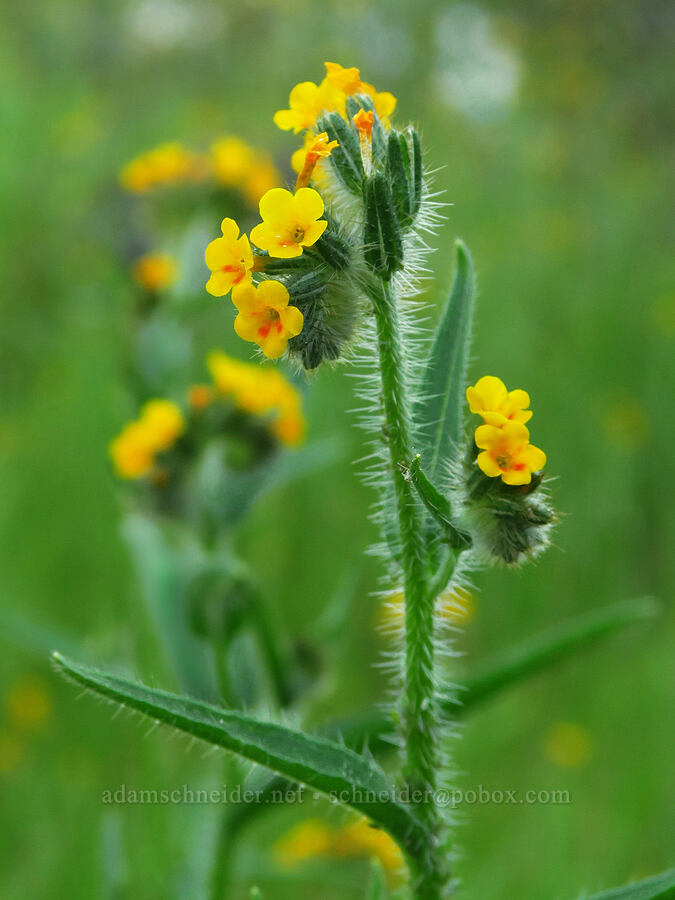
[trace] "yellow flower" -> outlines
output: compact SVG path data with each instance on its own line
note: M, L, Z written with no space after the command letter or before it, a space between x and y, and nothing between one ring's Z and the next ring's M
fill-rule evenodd
M500 427L489 424L480 425L475 432L475 443L483 452L478 455L477 462L483 473L490 477L501 477L504 483L511 485L522 485L531 483L532 472L542 470L546 463L546 456L543 451L529 443L529 432L526 426L518 422L507 421Z
M325 61L324 65L327 73L326 78L332 85L347 95L351 95L360 91L362 82L361 82L359 69L355 67L345 68L339 64Z
M333 842L333 848L336 856L364 856L378 859L386 870L395 871L402 869L403 865L403 858L399 847L386 832L374 826L367 819L363 818L340 830L336 835Z
M223 185L227 187L238 187L249 174L254 163L255 153L252 147L240 138L233 136L227 136L218 139L212 143L211 148L215 177Z
M374 123L374 113L371 111L360 110L353 118L353 122L356 127L360 137L370 140Z
M254 263L253 257L248 238L244 235L239 236L239 228L236 222L229 218L224 218L221 224L222 237L215 239L208 244L205 253L206 264L212 273L206 285L206 289L212 296L219 297L226 295L233 286L246 285L251 282L251 273Z
M284 381L279 402L279 412L272 424L272 430L280 442L286 446L296 447L302 443L305 437L307 424L300 405L300 395L296 389Z
M296 825L274 845L274 854L278 863L284 867L291 868L306 860L328 855L330 848L332 836L332 830L319 819L309 819Z
M527 409L530 403L529 395L523 390L515 390L508 392L503 382L499 378L492 376L484 376L472 387L467 388L466 395L471 412L480 415L487 424L499 426L508 421L517 422L523 424L531 419L532 411Z
M312 128L320 115L324 112L336 111L344 117L345 113L346 95L329 78L325 78L319 85L308 81L297 84L292 90L289 97L289 109L277 111L274 116L274 123L283 130L292 130L296 133L308 128Z
M154 451L159 452L166 450L174 444L176 440L185 430L185 423L183 415L179 407L171 401L163 399L153 399L144 404L141 410L140 423L147 433L147 439Z
M149 291L158 291L166 288L175 282L177 275L177 267L175 259L168 254L154 253L149 253L136 260L132 269L133 276L139 285Z
M263 222L251 230L251 241L270 255L277 258L290 258L300 256L304 247L309 247L315 244L327 227L327 221L320 218L324 212L324 203L318 192L308 187L303 187L294 194L282 188L275 188L267 192L260 200L259 208Z
M328 134L324 132L315 137L309 130L306 134L311 136L311 140L306 143L304 153L304 160L299 171L295 186L296 192L301 189L308 186L313 177L316 166L320 160L328 158L334 149L339 145L337 140L330 140Z
M203 160L176 142L170 142L159 146L132 160L121 169L120 182L127 190L138 193L145 193L155 187L167 184L173 184L189 179L200 179L206 172Z
M149 473L153 466L155 451L147 428L143 423L135 421L127 424L122 431L110 444L109 450L118 477L126 479L137 479Z
M372 84L361 81L359 69L354 67L345 68L335 63L325 62L328 80L336 87L347 95L364 94L372 99L375 111L385 128L390 128L389 117L394 112L397 102L396 97L389 92L377 92Z
M40 730L51 714L52 704L46 685L42 680L32 676L26 676L15 682L9 689L6 699L7 716L13 728L22 732L32 732Z
M557 766L564 767L582 767L588 764L593 754L593 743L590 733L580 724L568 722L559 722L552 726L545 741L544 748L546 757Z
M289 339L298 335L302 331L304 320L303 315L297 307L289 306L289 292L281 282L266 279L257 288L253 285L241 286L233 289L232 300L238 311L234 324L235 332L244 340L256 343L268 358L277 359L284 354Z

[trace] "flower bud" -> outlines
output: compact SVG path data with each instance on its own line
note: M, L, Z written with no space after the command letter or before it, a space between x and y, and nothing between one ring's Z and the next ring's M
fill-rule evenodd
M341 279L331 277L327 268L323 266L312 273L308 273L288 282L291 301L303 313L304 321L302 332L290 340L288 345L290 353L299 357L305 369L313 370L324 361L337 360L342 354L346 343L351 339L357 319L357 299Z
M361 194L364 173L358 135L354 129L337 113L330 113L320 118L317 124L319 130L328 134L330 139L338 141L338 146L333 149L330 160L339 178L348 190L356 194Z
M401 231L389 181L383 173L376 173L365 182L364 201L365 206L364 255L366 262L378 276L389 279L403 266L403 247Z

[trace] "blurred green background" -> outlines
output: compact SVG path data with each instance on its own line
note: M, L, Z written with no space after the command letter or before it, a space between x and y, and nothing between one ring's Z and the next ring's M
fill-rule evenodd
M662 0L450 3L401 0L241 0L230 2L32 0L3 6L0 34L0 268L1 274L0 585L9 623L1 657L0 772L3 898L105 897L117 840L128 886L118 897L202 897L218 808L141 806L104 809L100 792L118 787L217 786L223 778L217 758L97 705L51 674L34 630L27 635L17 617L40 623L45 648L55 644L103 664L136 658L138 675L159 686L174 687L160 663L119 528L120 512L105 447L130 412L120 376L127 352L128 272L119 264L126 223L115 176L126 159L167 139L202 147L222 131L239 134L285 161L297 144L270 121L296 81L322 78L324 59L360 66L363 77L400 98L396 120L418 122L436 183L450 202L424 298L438 308L451 279L453 238L461 235L475 256L480 287L472 378L491 372L532 393L536 443L546 449L562 519L547 557L516 574L498 569L476 576L475 613L458 643L470 662L547 625L618 599L651 593L665 601L662 619L612 639L579 659L508 694L470 718L453 749L463 788L570 790L570 805L473 806L464 810L459 868L467 898L566 900L663 869L672 862L673 618L668 602L673 579L672 388L667 379L675 334L672 256L667 255L670 115L668 46L672 12ZM371 498L351 463L363 453L361 432L353 427L353 382L339 369L319 372L307 392L311 440L339 434L346 443L344 456L328 469L266 496L248 518L240 542L287 632L311 644L316 621L349 572L357 582L348 624L325 653L316 710L341 713L383 697L386 683L374 665L387 642L375 631L379 567L361 553L376 537L367 517ZM256 880L271 898L361 898L366 863L317 863L279 872L268 848L302 813L292 809L264 816L242 841L233 899ZM245 359L249 349L233 338L231 308L197 292L194 303L214 304L210 338ZM552 749L560 722L576 724L585 750L570 754ZM38 708L33 724L15 710L27 695ZM304 812L336 821L336 813L318 806Z

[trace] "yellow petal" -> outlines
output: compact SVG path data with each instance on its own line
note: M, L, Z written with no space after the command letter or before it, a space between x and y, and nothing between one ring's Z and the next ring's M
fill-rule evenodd
M529 469L525 468L521 470L511 469L502 473L502 481L507 484L512 486L528 484L531 482L531 473Z
M265 280L260 283L257 294L258 300L266 306L279 311L284 309L288 306L289 298L289 293L285 285L278 281L274 280Z
M501 412L481 410L479 413L486 424L492 425L497 427L501 427L509 421Z
M283 109L278 111L274 114L273 121L276 126L283 130L289 130L293 129L296 133L301 130L301 126L298 126L298 117L297 113L290 109Z
M271 359L278 359L283 355L286 349L288 341L287 337L271 331L268 337L259 341L259 345L266 356Z
M260 325L260 321L255 315L250 316L240 312L236 317L234 323L234 329L237 335L244 340L251 342L258 342L258 332Z
M213 272L206 284L206 291L215 297L221 297L227 294L232 287L233 279L232 273L218 272Z
M264 194L259 203L260 215L264 221L285 221L292 215L292 211L294 207L294 197L289 190L281 188L273 188Z
M231 261L230 242L226 239L221 237L215 239L208 244L205 251L205 261L208 268L214 272Z
M296 306L289 306L280 312L280 317L285 333L287 337L294 337L301 333L304 323L304 317L301 311Z
M512 421L507 421L505 425L502 427L501 432L505 441L512 445L523 445L529 443L529 431L525 425L521 423Z
M247 269L253 267L253 255L247 235L242 235L237 242L237 248L241 256L241 258Z
M474 437L476 445L480 448L486 450L493 447L502 440L502 429L492 425L485 424L476 428Z
M299 222L308 227L313 222L321 217L324 212L324 203L319 193L315 190L308 187L304 187L299 189L293 198L293 211Z
M475 389L480 397L481 409L493 410L497 410L506 397L506 388L503 382L498 378L494 376L484 376L475 384Z
M239 227L233 219L229 218L223 218L221 225L221 230L224 238L233 243L239 238Z
M302 240L302 246L313 246L316 242L323 234L326 229L328 224L326 220L320 220L320 221L312 223L306 230Z
M516 389L508 392L508 398L510 407L515 410L525 410L530 404L530 398L528 393L521 389Z
M530 420L533 414L533 410L527 410L523 409L515 412L512 417L514 421L524 424Z
M491 455L487 450L485 450L479 454L477 458L478 467L483 471L483 473L490 477L495 477L501 474L501 470Z
M546 454L539 448L530 444L525 449L522 455L523 461L525 461L532 471L540 471L545 467L547 460Z
M378 116L381 119L387 119L394 111L397 104L397 98L389 92L384 92L376 93L374 100L374 106Z
M247 285L239 285L234 288L232 292L232 301L238 311L246 315L261 311L264 307L264 303L262 303L258 297L255 286L252 284Z

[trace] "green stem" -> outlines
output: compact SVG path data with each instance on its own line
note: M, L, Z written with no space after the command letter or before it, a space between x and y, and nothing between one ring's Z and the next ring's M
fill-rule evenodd
M264 657L272 686L275 692L278 705L282 708L287 707L293 700L293 691L290 677L290 661L281 653L279 635L275 633L267 611L263 604L263 600L256 590L252 587L249 598L249 611L252 626L255 631L260 649Z
M405 668L401 724L405 755L402 774L410 800L431 835L431 846L410 856L413 892L417 900L438 900L449 878L440 837L442 821L435 797L439 764L437 715L434 685L434 598L429 594L425 561L426 555L422 511L410 481L404 476L404 468L413 456L411 442L410 389L405 378L405 367L396 300L389 283L384 281L371 291L376 320L386 434L390 455L390 469L395 491L399 524L405 603Z

